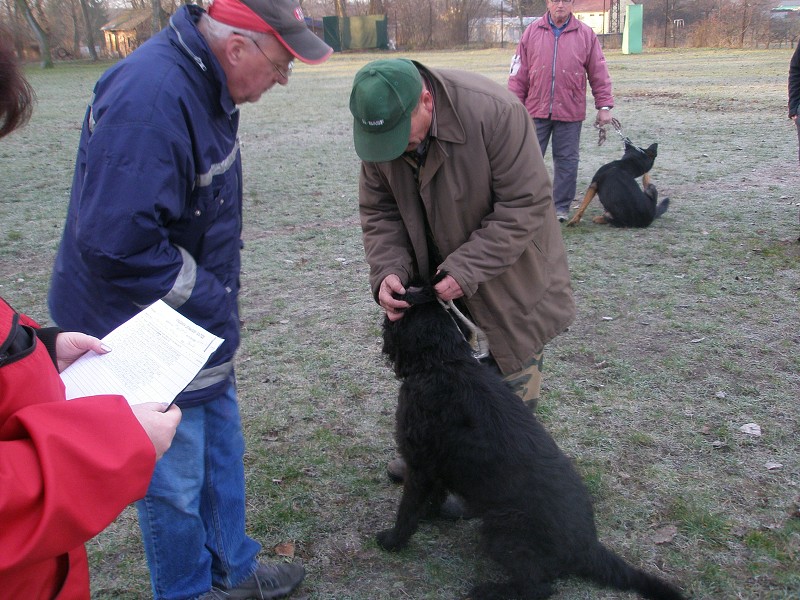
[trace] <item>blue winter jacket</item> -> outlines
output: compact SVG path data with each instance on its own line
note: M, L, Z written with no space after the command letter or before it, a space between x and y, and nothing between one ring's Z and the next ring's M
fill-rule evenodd
M229 94L223 70L195 26L203 11L195 6L184 6L171 18L169 26L102 75L97 83L83 123L64 235L56 259L48 301L52 317L60 327L101 337L154 301L162 299L186 317L226 340L177 401L184 408L216 398L233 379L233 359L240 337L237 301L240 269L242 198L241 160L237 135L239 112Z

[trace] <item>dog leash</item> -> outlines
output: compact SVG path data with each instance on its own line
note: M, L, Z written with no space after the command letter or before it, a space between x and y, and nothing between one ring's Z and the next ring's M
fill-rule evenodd
M646 152L643 148L636 146L628 137L623 135L621 124L618 119L612 117L611 123L617 133L620 137L623 143L623 147L629 145L642 153ZM596 122L595 121L594 126L598 131L598 146L601 146L606 140L606 134L605 125L601 125Z
M606 140L606 132L605 125L601 125L595 121L594 126L598 131L598 146L601 146ZM621 125L618 119L612 117L611 123L615 130L618 135L622 138L623 144L627 142L632 144L629 138L625 137L622 133L621 129L622 129Z
M478 361L489 356L489 345L488 338L485 333L459 310L455 305L452 300L446 302L437 298L442 307L450 313L451 318L455 321L454 313L458 318L467 328L470 332L470 339L464 338L471 346L473 350L473 355Z

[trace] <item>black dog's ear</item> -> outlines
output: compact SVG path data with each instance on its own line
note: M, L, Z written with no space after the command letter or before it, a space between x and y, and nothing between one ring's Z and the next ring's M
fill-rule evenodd
M654 143L647 148L645 152L648 157L652 157L653 158L657 157L657 153L658 145L657 143Z

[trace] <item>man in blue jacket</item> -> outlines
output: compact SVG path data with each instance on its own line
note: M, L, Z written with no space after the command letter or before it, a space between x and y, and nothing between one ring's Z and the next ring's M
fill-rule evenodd
M170 20L169 26L105 73L97 83L84 120L63 238L56 258L49 301L51 314L61 328L83 331L101 337L159 298L193 321L225 340L196 378L177 399L184 415L170 451L158 464L146 496L137 506L155 599L172 600L203 598L276 598L288 594L301 582L305 572L300 564L268 565L255 560L261 546L246 535L243 461L244 444L236 396L233 360L239 341L238 298L242 217L242 172L238 138L239 104L256 101L275 84L287 85L294 58L312 64L324 62L333 51L307 28L296 0L215 0L206 12L194 5L182 6Z

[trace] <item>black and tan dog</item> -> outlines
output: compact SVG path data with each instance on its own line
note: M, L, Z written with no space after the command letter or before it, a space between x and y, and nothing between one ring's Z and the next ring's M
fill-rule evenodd
M470 600L537 599L552 596L554 579L575 575L608 587L634 591L649 599L678 600L684 597L673 585L630 565L598 541L589 493L569 459L531 412L494 371L476 361L456 322L436 299L431 286L409 287L403 298L412 305L398 322L384 321L384 349L401 384L396 415L396 441L408 468L395 526L376 535L379 546L390 551L405 547L422 519L440 505L449 490L464 499L468 513L482 519L481 531L484 549L502 566L510 578L502 582L486 582L471 589Z
M649 181L649 173L657 155L658 144L653 144L646 149L638 148L626 140L624 153L621 159L607 163L597 170L579 208L567 225L574 226L578 224L592 199L597 195L604 209L604 215L593 218L593 222L601 224L607 223L619 227L636 227L643 228L649 226L654 219L662 215L669 207L669 198L665 198L659 204L657 188ZM642 176L643 190L635 179Z

